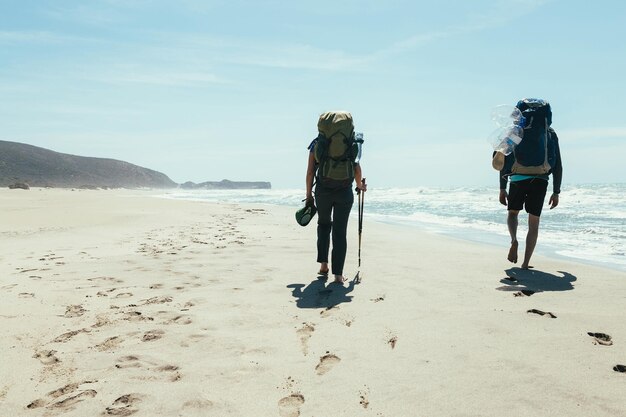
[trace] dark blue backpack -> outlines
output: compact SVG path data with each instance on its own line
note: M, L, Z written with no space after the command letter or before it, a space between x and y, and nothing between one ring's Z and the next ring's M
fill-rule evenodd
M546 100L529 98L520 100L516 106L521 112L525 119L523 135L522 141L515 147L514 152L515 162L510 172L516 174L537 175L548 174L555 163L556 159L556 144L551 140L550 127L552 120L552 114L550 105Z

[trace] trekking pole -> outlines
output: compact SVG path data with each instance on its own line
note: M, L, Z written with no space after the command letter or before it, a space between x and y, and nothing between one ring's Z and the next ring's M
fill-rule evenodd
M361 193L361 189L358 189L358 229L358 266L360 269L361 263L361 248L362 232L363 220L364 198L364 193ZM365 183L365 178L362 179L362 185L366 184Z

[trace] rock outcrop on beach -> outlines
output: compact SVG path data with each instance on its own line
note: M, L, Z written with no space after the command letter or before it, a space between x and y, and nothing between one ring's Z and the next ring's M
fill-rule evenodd
M220 189L271 189L271 182L262 182L240 181L232 181L224 179L224 180L218 182L210 181L199 183L197 184L189 181L184 183L180 185L180 188L187 189L209 189L207 190L215 189L219 190Z
M178 185L164 174L126 162L112 159L78 156L60 153L27 144L5 141L0 141L0 186L4 187L18 183L26 183L33 187L70 187L93 188L139 188L143 187L154 188L173 188Z

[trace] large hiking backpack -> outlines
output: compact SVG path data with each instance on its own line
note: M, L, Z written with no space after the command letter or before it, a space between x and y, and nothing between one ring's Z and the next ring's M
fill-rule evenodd
M339 188L350 187L354 179L354 172L359 149L359 144L363 142L362 139L355 139L353 120L350 113L342 111L325 112L318 119L318 137L313 151L315 158L318 163L317 180L320 185L329 188Z
M525 119L523 135L521 142L515 147L514 151L515 161L510 172L516 174L540 175L549 173L555 162L556 156L556 150L549 131L552 120L552 114L550 105L546 100L529 98L520 100L516 106L521 112Z

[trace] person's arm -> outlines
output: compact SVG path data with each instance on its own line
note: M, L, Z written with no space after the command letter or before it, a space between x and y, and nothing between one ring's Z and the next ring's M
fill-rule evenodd
M513 153L506 156L504 165L501 171L499 171L499 183L500 187L499 196L499 202L503 205L507 205L507 201L508 195L506 191L507 183L508 181L506 175L510 173L510 169L512 165L513 161Z
M362 172L361 167L359 163L358 162L355 166L355 178L357 190L358 189L362 191L367 191L367 185L364 181L364 179L362 176Z
M315 173L315 167L316 163L315 158L313 152L309 152L308 163L306 177L306 197L307 201L313 200L312 190Z
M559 201L559 195L561 190L562 174L562 164L560 150L558 141L558 137L555 132L551 130L552 139L554 140L555 144L556 158L555 165L552 169L553 183L553 193L549 201L550 209L554 208L558 205Z

